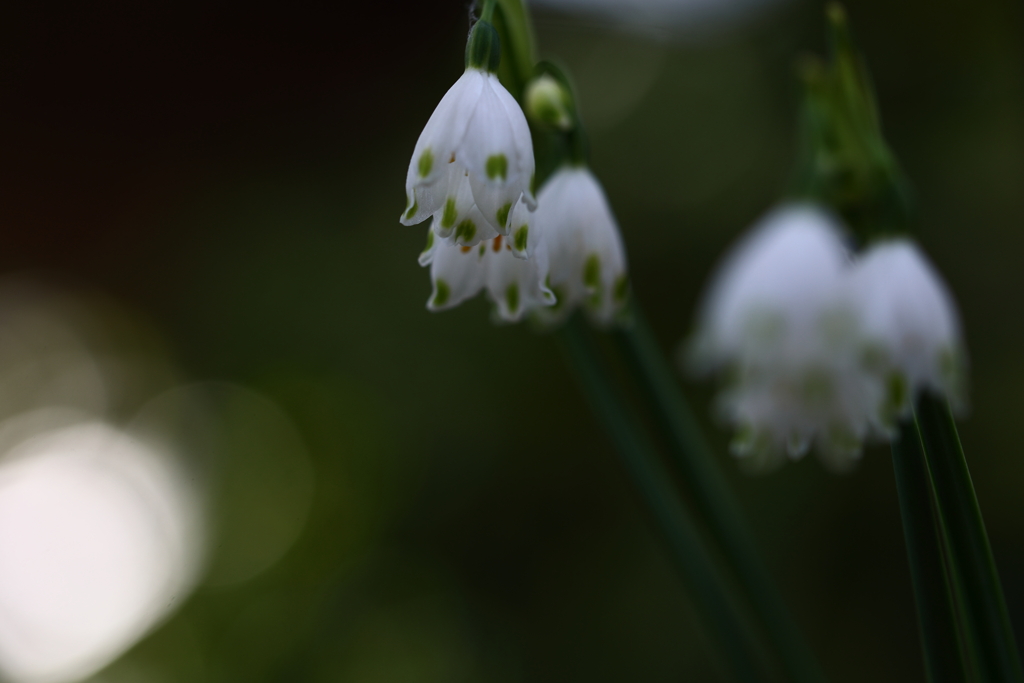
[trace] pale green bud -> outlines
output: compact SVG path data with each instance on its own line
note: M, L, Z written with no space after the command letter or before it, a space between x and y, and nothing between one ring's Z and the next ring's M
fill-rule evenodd
M526 90L525 99L525 109L528 116L537 123L560 130L567 131L573 127L573 118L571 114L571 98L565 87L557 80L550 75L544 74L529 83Z

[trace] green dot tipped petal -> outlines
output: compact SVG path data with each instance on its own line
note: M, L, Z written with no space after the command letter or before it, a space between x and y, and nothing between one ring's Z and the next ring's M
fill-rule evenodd
M441 220L441 226L446 229L448 229L454 226L458 217L455 199L454 197L449 197L445 203Z
M418 171L420 176L424 178L428 176L433 166L433 154L431 149L427 148L421 155L418 162Z
M513 237L514 247L517 251L522 252L526 250L528 241L528 234L529 230L528 225L524 224L517 229Z
M507 179L508 165L507 157L503 154L498 154L487 157L485 170L489 179L494 180L500 177L501 181Z
M496 213L496 217L500 226L505 226L507 222L508 216L511 209L511 205L512 204L508 203L498 209Z
M443 306L448 300L450 296L450 289L446 281L439 279L435 281L435 293L432 302L433 306L438 307Z
M513 283L508 286L505 293L506 303L510 313L515 314L519 307L519 288L517 283Z
M472 240L476 233L476 228L475 224L472 220L466 219L459 224L455 231L456 241L467 242Z

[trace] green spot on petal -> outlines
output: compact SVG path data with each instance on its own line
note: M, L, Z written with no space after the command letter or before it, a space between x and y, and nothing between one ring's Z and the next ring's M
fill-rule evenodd
M523 225L518 228L514 234L514 246L517 251L522 252L526 250L528 238L528 225Z
M449 197L445 203L441 221L441 226L446 229L449 229L454 226L458 216L456 208L455 198Z
M519 289L517 283L512 283L507 287L505 294L506 302L510 313L514 314L517 312L519 305Z
M600 271L601 269L599 257L595 254L591 254L586 260L583 271L583 282L589 288L594 289L598 288L600 281Z
M405 215L405 219L410 219L415 215L418 210L418 201L414 201L407 211Z
M427 148L422 154L418 162L418 171L420 176L424 178L427 177L432 169L433 163L433 154L431 149Z
M459 224L455 231L456 241L468 242L472 240L476 233L476 227L472 220L466 219Z
M450 289L446 281L439 279L435 281L435 294L433 298L432 305L436 307L443 306L448 300L450 296Z
M503 154L498 154L487 157L485 169L487 176L492 180L500 178L504 181L507 177L508 164L507 157Z
M508 203L498 209L496 216L499 224L503 227L506 225L509 213L511 209L511 205L512 204Z
M434 234L432 230L428 230L427 239L426 245L424 249L424 253L428 252L433 247L434 243Z
M629 291L629 281L627 275L623 274L617 278L614 285L613 294L614 300L618 303L625 301Z
M485 243L481 243L478 250L478 254L481 258L483 256L486 250L486 245Z

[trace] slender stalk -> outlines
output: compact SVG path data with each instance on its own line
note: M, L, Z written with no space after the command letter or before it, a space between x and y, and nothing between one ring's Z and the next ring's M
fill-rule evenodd
M917 424L912 419L901 422L897 439L892 442L892 448L895 476L919 623L927 680L931 683L963 683L966 679L957 636L956 618L949 581L945 571L942 550L942 527L932 499L930 477L925 459L924 450Z
M764 679L757 666L752 641L726 585L716 571L711 556L703 544L691 519L678 500L651 442L634 417L626 411L604 365L600 361L589 337L591 331L575 315L558 333L559 342L594 411L614 442L622 461L668 544L672 558L683 577L694 604L722 647L728 664L740 681L759 681Z
M955 567L964 603L964 611L973 652L983 681L1018 683L1024 681L1018 652L984 523L954 421L946 400L925 393L918 401L916 413L928 467L932 477L937 503L946 531L951 559Z
M673 462L679 470L691 496L739 581L741 587L755 614L767 632L768 637L789 679L799 683L812 683L826 680L818 664L791 617L760 556L743 518L740 507L674 378L674 370L666 361L634 298L631 308L632 324L615 332L618 345L646 398L655 418L656 424L667 440Z
M520 100L522 93L522 89L532 76L534 65L536 61L532 25L527 9L521 0L496 0L498 20L498 29L502 39L502 60L507 62L515 83L514 96Z

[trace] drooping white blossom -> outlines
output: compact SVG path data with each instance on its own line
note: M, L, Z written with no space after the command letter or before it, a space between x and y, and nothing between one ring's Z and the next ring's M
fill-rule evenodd
M428 310L437 311L453 307L477 294L484 289L495 306L497 319L508 322L516 322L532 311L555 304L555 296L547 286L548 264L547 248L538 228L531 225L528 210L521 201L512 212L510 224L514 227L509 238L498 235L475 246L452 244L436 239L433 232L428 232L428 245L420 257L420 265L430 265L433 290L428 303Z
M892 239L877 243L858 256L848 252L840 226L830 215L812 205L796 204L775 209L736 247L715 275L701 310L688 361L699 372L719 371L728 379L718 401L724 418L738 429L732 450L756 465L778 463L785 453L796 459L813 447L832 468L844 469L858 457L864 440L893 438L896 421L909 414L916 394L928 389L958 402L962 396L963 350L957 313L946 287L918 248L908 239Z
M512 209L522 200L530 210L536 206L531 190L535 167L531 135L523 111L493 73L483 68L469 67L444 96L419 135L408 170L406 184L407 206L401 217L402 224L413 225L433 216L433 228L438 235L456 244L471 246L500 234L509 235Z
M874 244L857 261L850 273L850 289L859 310L861 333L873 370L881 374L887 389L886 418L895 418L909 414L914 396L922 390L929 390L945 396L956 404L964 401L962 384L964 355L958 315L950 293L938 274L914 242L908 239L891 239Z
M550 286L558 298L556 306L540 311L542 317L552 320L561 319L579 305L585 305L593 320L603 324L611 323L624 304L628 290L628 283L625 251L619 229L600 184L587 168L579 166L565 166L553 174L541 189L534 218L546 244L550 266Z
M813 446L829 462L839 468L859 454L862 440L870 433L871 412L879 399L877 383L863 371L860 363L857 309L845 289L850 257L844 244L841 229L831 216L810 205L787 205L772 212L759 223L726 260L714 278L698 320L698 328L691 350L691 361L698 370L724 370L731 380L719 400L724 417L738 428L733 451L758 463L777 462L783 454L799 458Z

